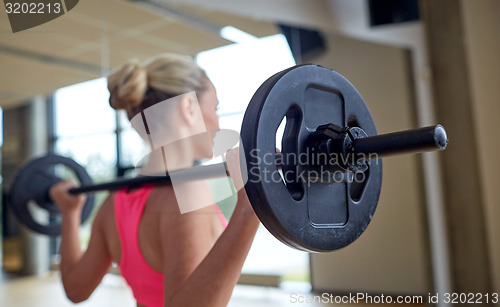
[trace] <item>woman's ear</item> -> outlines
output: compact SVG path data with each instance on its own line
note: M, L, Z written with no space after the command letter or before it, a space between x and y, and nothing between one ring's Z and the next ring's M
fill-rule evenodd
M179 109L182 120L184 120L188 125L192 125L198 120L198 113L196 109L197 105L194 105L197 103L193 98L191 95L183 95L179 103Z

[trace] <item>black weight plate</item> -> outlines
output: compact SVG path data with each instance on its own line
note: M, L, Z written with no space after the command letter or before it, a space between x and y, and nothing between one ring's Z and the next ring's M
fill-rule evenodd
M278 73L268 79L255 93L245 113L241 131L248 169L247 194L256 213L264 225L277 239L291 247L301 250L322 252L335 250L350 244L362 234L370 222L376 209L381 188L382 172L381 159L370 160L368 172L351 176L341 176L342 180L329 185L302 179L284 181L275 179L288 174L299 175L312 169L307 163L300 162L300 156L307 152L306 141L319 125L331 123L341 126L359 126L370 136L377 134L373 120L369 111L361 96L350 82L338 73L318 65L298 65ZM275 154L276 132L284 116L287 121L282 143L282 156L295 155L299 156L296 164L285 162L281 174L276 163L268 163Z
M55 213L59 212L56 205L51 202L48 196L48 189L59 180L49 172L52 166L63 165L72 170L82 185L92 184L92 180L84 168L71 159L55 155L48 155L30 161L19 170L15 177L9 193L9 203L15 215L20 222L35 232L47 235L56 236L61 234L61 225L59 221L46 224L42 224L36 221L29 211L28 204L31 200L41 208L50 212ZM87 219L92 211L94 204L94 199L93 195L88 195L82 211L81 219L82 223Z

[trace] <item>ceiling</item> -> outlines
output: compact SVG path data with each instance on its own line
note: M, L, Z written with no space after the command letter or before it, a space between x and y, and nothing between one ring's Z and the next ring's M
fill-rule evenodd
M59 88L103 76L109 68L113 68L132 58L143 60L160 53L171 52L194 55L202 51L233 43L222 38L211 26L225 26L230 25L258 37L266 36L278 33L278 29L271 23L192 6L178 5L171 7L170 13L144 6L140 1L116 0L82 0L75 8L58 18L34 28L19 32L12 33L6 12L0 9L0 107L7 108L21 104L33 96L48 94Z

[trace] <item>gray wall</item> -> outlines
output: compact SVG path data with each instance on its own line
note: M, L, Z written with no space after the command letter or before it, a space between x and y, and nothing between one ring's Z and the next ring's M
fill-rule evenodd
M480 180L483 195L486 226L492 271L493 290L500 293L500 222L500 191L499 187L500 179L500 163L498 159L500 152L500 138L498 134L500 127L500 43L499 35L500 27L500 0L490 0L472 1L462 0L461 4L464 15L463 22L465 37L469 75L472 92L472 106L478 147Z
M363 291L388 294L411 293L427 293L431 288L427 237L425 219L425 207L419 158L415 154L384 159L383 181L382 190L377 210L371 223L363 235L351 245L341 250L326 254L311 254L311 273L313 289L320 291L343 292ZM404 49L365 42L336 35L328 35L328 52L314 62L338 71L350 80L362 95L371 111L379 133L383 133L417 127L416 118L410 52Z
M2 175L4 179L3 192L7 193L17 170L21 167L24 162L31 158L45 154L47 151L47 126L46 101L44 97L34 97L26 106L5 110L4 115L4 144L2 148ZM18 223L10 210L6 210L8 234L19 236L20 244L20 249L19 253L22 258L22 273L30 275L33 274L42 274L48 271L49 267L49 237L34 233ZM39 221L43 220L48 218L45 211L35 206L30 212Z
M3 126L4 140L2 148L2 164L3 192L6 193L10 187L14 174L26 158L27 138L24 136L27 134L26 117L29 108L25 105L20 107L14 108L4 110ZM5 203L4 204L4 213L7 214L6 226L6 233L3 235L16 235L19 231L19 225Z

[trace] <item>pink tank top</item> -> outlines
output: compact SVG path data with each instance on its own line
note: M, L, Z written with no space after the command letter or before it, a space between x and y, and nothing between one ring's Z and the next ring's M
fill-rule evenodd
M135 298L138 304L150 307L159 307L164 305L164 282L163 273L157 271L150 267L141 252L138 240L138 233L140 221L146 204L147 198L154 187L148 186L129 193L125 190L121 190L116 193L115 200L115 217L121 244L121 259L118 266L122 275L132 289ZM218 207L213 205L224 227L228 226L224 216Z

